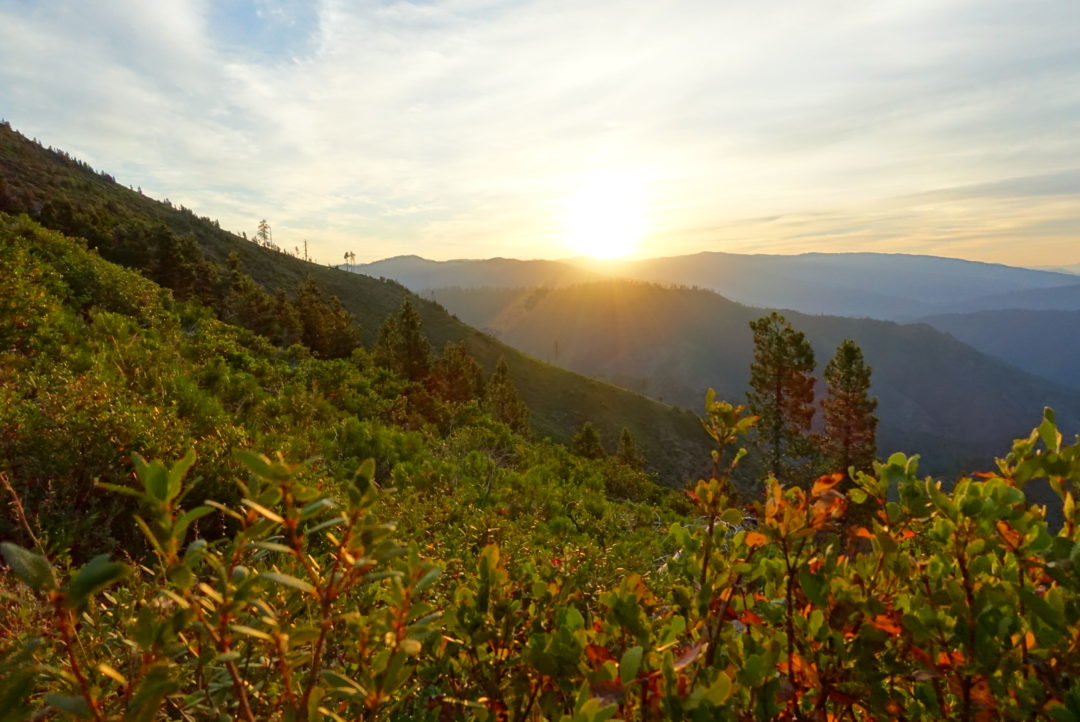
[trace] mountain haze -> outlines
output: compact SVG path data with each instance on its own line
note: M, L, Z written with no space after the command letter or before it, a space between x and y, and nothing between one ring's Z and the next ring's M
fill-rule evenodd
M459 286L467 288L506 287L560 286L603 279L603 275L594 271L558 261L497 258L482 260L467 260L434 261L413 255L399 256L365 264L350 264L343 267L350 271L374 277L392 278L416 293L452 286Z
M1027 291L1076 284L1071 275L942 257L876 253L810 253L794 255L739 254L708 252L685 256L647 259L621 265L619 275L641 280L696 286L709 289L733 300L753 306L790 309L806 313L899 320L915 318L923 308L947 309L966 301L977 304L976 300L990 294Z
M508 259L432 261L413 256L394 258L349 268L363 273L391 278L417 292L449 287L474 288L520 288L538 286L559 286L611 277L704 288L746 305L796 310L804 313L876 318L886 320L913 320L924 315L1011 307L1080 309L1075 275L1065 273L931 256L877 253L810 253L795 255L741 254L706 251L696 254L629 261L608 260L514 261Z
M979 350L1002 359L1020 368L1066 386L1080 390L1080 311L1008 309L925 317L921 320Z
M721 397L737 401L745 398L753 346L748 323L769 311L745 306L706 290L662 287L641 282L611 281L559 289L439 291L436 298L467 321L497 329L501 339L537 357L691 409L705 389L713 386ZM1043 406L1053 406L1066 433L1080 430L1080 393L1037 377L984 354L930 326L784 312L794 327L807 333L821 370L845 337L857 341L873 369L873 392L880 400L879 451L921 452L945 468L986 467L998 451L1038 420Z

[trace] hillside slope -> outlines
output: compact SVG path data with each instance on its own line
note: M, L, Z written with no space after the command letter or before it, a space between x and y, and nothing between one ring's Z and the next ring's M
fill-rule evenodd
M1024 370L1063 385L1080 390L1080 311L1008 309L929 316L921 320L979 350L1002 359Z
M956 304L953 310L957 312L974 312L986 310L1007 310L1012 309L1035 310L1080 310L1080 284L1074 284L1047 288L1016 290L985 295Z
M437 298L472 322L495 327L503 340L534 355L582 373L594 375L666 401L689 406L711 385L726 399L744 399L752 356L752 336L747 324L768 311L738 304L708 291L665 288L650 284L622 281L522 292L515 297L511 292L490 290L439 292ZM949 471L990 465L993 455L1037 421L1044 406L1054 406L1067 434L1080 430L1080 393L1027 374L923 324L907 325L864 319L806 315L788 312L786 317L811 340L821 370L845 337L859 342L873 371L873 393L880 398L880 451L924 452L938 465L933 470Z
M323 292L338 297L343 307L357 318L365 343L372 344L385 317L399 308L404 298L412 298L422 317L426 333L437 349L448 341L463 342L489 374L501 356L506 358L512 379L532 413L532 425L539 436L567 441L585 420L593 420L611 444L624 425L640 440L644 454L665 483L677 485L698 473L710 444L694 414L532 359L460 322L435 303L417 298L399 284L313 264L261 246L221 229L215 222L184 209L150 199L58 151L47 149L5 126L0 126L0 212L25 213L47 228L83 238L106 258L143 270L146 261L121 240L163 230L172 244L191 242L207 262L225 270L233 253L240 268L266 290L292 295L305 278L312 278Z

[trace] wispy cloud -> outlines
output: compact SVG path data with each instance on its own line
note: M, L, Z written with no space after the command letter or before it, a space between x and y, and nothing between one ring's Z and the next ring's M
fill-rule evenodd
M630 172L643 179L650 231L641 248L647 253L711 250L894 250L1044 264L1077 262L1075 160L1080 153L1080 9L1075 0L909 0L905 3L850 0L658 3L623 0L272 1L268 0L67 3L0 0L0 112L21 130L76 153L121 179L219 218L226 227L251 230L261 216L272 220L277 238L307 238L326 261L350 248L366 259L408 251L436 257L565 255L565 205L583 181L597 172ZM741 219L779 215L771 222Z

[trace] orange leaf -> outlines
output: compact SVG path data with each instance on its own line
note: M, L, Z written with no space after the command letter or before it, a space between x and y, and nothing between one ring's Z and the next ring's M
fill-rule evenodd
M987 679L985 676L979 676L971 687L970 692L971 699L979 706L990 709L996 709L996 702L994 698Z
M859 538L874 539L874 535L865 527L858 527L855 531L855 536Z
M751 531L746 533L745 540L747 546L752 548L765 545L768 540L763 533Z
M917 646L913 645L909 648L913 657L926 667L933 667L933 661L929 654Z
M879 614L870 621L870 625L891 635L898 635L902 632L902 628L887 614Z
M1016 549L1022 542L1022 537L1020 533L1014 529L1005 521L1000 520L996 522L996 527L1008 545Z
M818 496L837 485L843 478L843 474L839 473L822 476L814 482L811 492L811 496Z

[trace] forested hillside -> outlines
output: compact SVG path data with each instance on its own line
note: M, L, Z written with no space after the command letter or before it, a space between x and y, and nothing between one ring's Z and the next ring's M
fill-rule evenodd
M1003 309L997 310L929 316L921 320L979 350L998 357L1020 368L1065 386L1080 390L1080 310L1050 310Z
M373 345L383 321L409 297L420 314L427 337L438 350L448 342L461 342L489 374L502 357L529 410L536 435L566 442L583 423L592 419L612 445L624 425L639 439L649 465L669 485L679 485L697 469L707 441L693 415L633 393L538 362L458 321L435 303L417 298L398 284L315 264L222 230L214 221L198 217L192 210L149 199L59 151L43 148L5 125L0 127L0 212L25 213L44 226L83 239L106 259L135 269L173 291L177 298L199 300L224 320L243 325L285 347L296 339L293 314L279 312L303 294L298 310L309 317L307 345L323 356L347 355L352 341L348 329L355 326L364 345Z
M745 399L753 345L748 322L768 312L739 304L702 289L668 288L639 282L613 281L556 289L446 289L435 293L436 298L472 324L493 329L502 340L537 357L692 409L706 389L715 388L722 399ZM933 472L951 474L988 465L996 452L1037 419L1044 405L1056 407L1062 427L1072 434L1080 428L1080 393L1025 373L926 326L785 312L792 324L807 334L821 369L844 338L856 340L874 371L873 392L880 400L880 449L924 454Z

